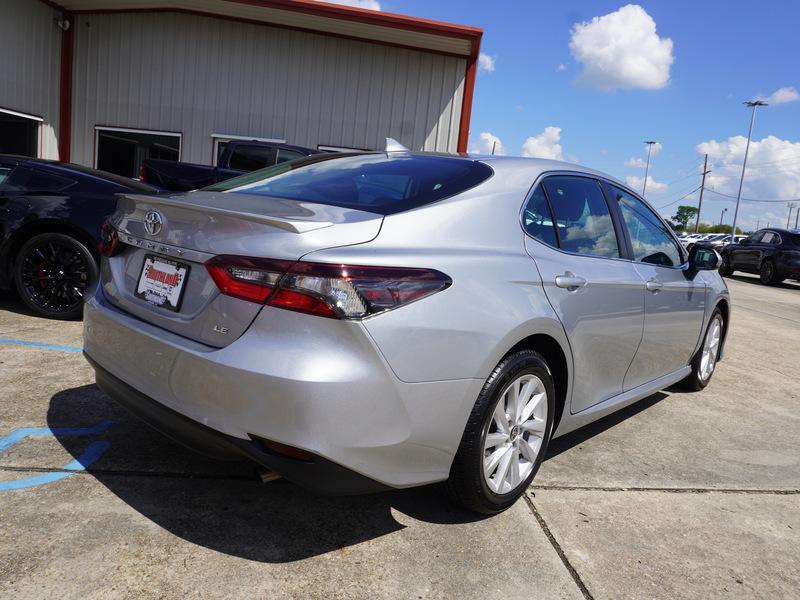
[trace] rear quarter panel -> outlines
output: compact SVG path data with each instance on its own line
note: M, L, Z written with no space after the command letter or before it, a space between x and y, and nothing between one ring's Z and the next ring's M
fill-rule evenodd
M496 176L488 182L457 197L410 211L386 217L379 236L369 243L307 254L305 260L356 264L432 268L447 274L454 282L448 289L400 308L364 320L363 324L399 379L406 382L418 382L463 379L485 379L510 348L529 335L545 333L556 339L568 357L568 347L563 328L544 294L540 277L535 264L524 250L524 234L519 223L519 211L535 174L524 174L516 178Z

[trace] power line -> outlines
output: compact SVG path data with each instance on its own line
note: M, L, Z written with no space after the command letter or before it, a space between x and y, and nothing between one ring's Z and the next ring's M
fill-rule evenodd
M691 195L699 190L701 186L697 186L692 190L684 195L673 201L669 203L659 207L657 207L657 210L661 210L677 203Z
M793 161L800 161L800 152L795 157L778 159L772 161L768 161L760 163L753 163L750 167L760 166L767 165L784 162Z
M800 202L800 198L786 199L761 199L745 198L741 198L741 201L749 202L766 203L781 203L796 202ZM735 200L738 197L728 194L726 194L709 189L706 190L709 192L721 196Z

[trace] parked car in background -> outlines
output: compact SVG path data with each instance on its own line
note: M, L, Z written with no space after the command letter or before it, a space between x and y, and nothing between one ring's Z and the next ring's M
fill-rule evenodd
M177 191L187 191L199 189L239 175L317 153L316 150L287 144L255 141L232 140L226 143L218 158L217 165L212 166L158 159L145 159L142 164L140 175L141 180L166 190Z
M695 242L695 245L712 248L719 250L723 247L731 243L732 237L730 234L715 234L714 236ZM738 235L733 237L734 243L738 243L748 236Z
M740 271L759 274L762 284L775 285L788 278L800 279L800 230L792 230L772 228L760 230L743 239L737 244L731 244L723 248L721 252L722 261L719 270L722 275L729 276L736 271Z
M687 234L680 239L680 243L686 248L691 244L702 238L705 234L691 233L692 234Z
M445 481L453 499L483 514L503 511L523 494L543 460L551 438L573 430L679 381L695 391L708 385L723 346L729 314L729 293L717 270L717 253L701 248L687 254L656 211L624 184L584 167L540 159L452 156L393 151L378 153L312 156L234 179L182 197L126 196L111 219L119 244L109 246L101 264L101 283L85 307L84 344L100 388L165 434L221 456L247 457L295 482L323 492L356 493Z
M101 226L115 208L117 193L151 194L159 192L154 187L123 177L72 164L0 154L0 288L15 288L23 302L37 315L50 318L71 319L81 316L83 295L97 279L99 258L96 247L100 240Z

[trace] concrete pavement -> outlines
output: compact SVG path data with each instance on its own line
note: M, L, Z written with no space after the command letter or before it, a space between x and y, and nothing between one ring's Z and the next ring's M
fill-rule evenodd
M36 598L45 596L123 598L199 597L512 598L792 598L800 591L800 470L799 361L800 285L793 282L774 289L761 286L753 276L729 278L735 318L726 354L711 385L702 393L661 392L598 423L557 440L525 500L501 515L484 520L449 507L436 486L366 497L333 499L313 495L284 482L262 484L249 464L211 461L185 450L129 417L92 385L92 372L78 352L0 343L0 439L24 427L41 434L48 427L55 435L32 435L0 451L0 482L45 481L27 488L0 491L0 597ZM0 297L0 337L80 348L80 324L45 321L29 316L9 295ZM77 456L92 459L84 472L65 469Z

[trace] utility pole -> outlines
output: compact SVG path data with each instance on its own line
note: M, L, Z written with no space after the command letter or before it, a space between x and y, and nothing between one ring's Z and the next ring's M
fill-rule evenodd
M728 209L729 208L724 208L721 213L720 221L719 225L721 226L723 224L724 214ZM734 235L736 234L731 234Z
M700 189L700 193L694 233L698 232L701 209L706 175L711 172L707 168L708 154L705 154L701 185Z
M795 224L795 230L799 229L798 228L798 224L800 223L800 207L796 213Z
M752 108L752 112L744 158L739 188L738 192L732 228L732 235L736 236L736 228L743 184L745 173L747 160L754 122L756 108L763 106L768 106L768 104L761 100L750 101L744 102L745 106Z
M786 229L789 229L790 224L791 220L792 210L793 210L795 206L792 202L788 204L789 211L787 219Z
M496 150L497 141L495 140L493 143L492 150L491 154L494 155Z
M652 146L658 142L653 140L648 140L643 142L647 145L648 149L646 166L646 170L643 185L642 195L644 198L647 184L647 180L651 155Z

